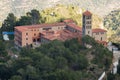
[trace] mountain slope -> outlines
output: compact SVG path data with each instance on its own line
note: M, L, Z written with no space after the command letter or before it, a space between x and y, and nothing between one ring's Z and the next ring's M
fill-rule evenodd
M104 17L104 24L107 29L113 32L115 33L112 33L112 35L110 39L111 41L115 42L119 42L120 44L120 9L116 9L118 10L115 10L108 14L108 15ZM110 33L111 33L111 32L110 31Z
M105 16L104 20L104 24L106 28L111 28L113 30L117 30L120 26L120 9L116 9L118 10L115 10L110 13L106 16Z
M43 8L51 7L57 4L66 4L64 5L69 4L78 5L79 7L87 9L88 8L89 10L94 11L94 13L98 14L102 16L107 14L109 12L117 8L120 8L120 0L83 0L85 1L81 0L7 0L9 1L4 0L0 0L0 13L1 13L0 15L1 19L0 17L0 22L4 20L8 13L13 12L15 15L20 16L24 14L34 8L40 10L45 9Z
M82 12L84 12L84 9L82 9L76 6L71 5L67 6L62 5L58 5L53 8L48 8L41 11L40 13L43 19L45 19L45 23L55 23L53 22L61 21L61 19L69 19L69 18L74 20L79 26L82 26ZM102 19L97 15L96 16L93 12L93 19L92 17L93 21L92 19L93 23L93 27L92 25L93 28L100 27L102 26L100 24L102 23Z

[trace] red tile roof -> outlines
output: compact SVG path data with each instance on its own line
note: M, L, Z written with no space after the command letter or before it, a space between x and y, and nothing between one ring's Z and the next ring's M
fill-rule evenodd
M101 41L97 40L98 43L106 45L109 43L105 41Z
M78 26L75 24L69 23L71 24L67 24L68 26L73 28L82 32L82 28L79 26Z
M93 14L87 10L87 11L84 12L83 15L88 16L92 15Z
M56 32L54 31L44 31L40 34L45 35L52 35Z
M106 30L98 28L94 29L92 29L93 34L94 33L103 32L108 32Z
M71 19L67 19L62 22L69 23L73 23L75 22Z
M108 43L105 41L101 41L97 40L97 42L102 43Z
M59 23L55 23L51 24L44 23L44 24L30 25L20 26L16 26L15 28L22 32L29 29L35 28L39 28L50 27L61 26L65 26L65 23L63 22Z
M27 31L29 29L26 27L16 27L14 28L21 32Z
M49 40L55 40L55 39L63 41L74 38L81 37L83 35L79 33L73 33L67 30L62 30L60 31L54 32L54 34L48 34L50 35L46 34L48 35L43 35L43 37Z

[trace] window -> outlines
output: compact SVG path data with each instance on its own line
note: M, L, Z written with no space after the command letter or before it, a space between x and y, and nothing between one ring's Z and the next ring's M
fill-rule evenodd
M88 29L88 26L85 27Z
M78 32L76 29L75 32Z
M102 42L102 38L101 36L101 40Z
M92 17L88 16L87 15L86 19L90 19Z
M28 38L25 39L28 40Z
M87 24L89 24L89 21L87 21Z
M48 30L52 28L50 28L43 28L43 30Z
M91 21L89 21L89 24L91 24Z
M85 20L83 20L83 26L85 24Z
M83 14L83 19L85 19L85 16Z
M26 46L28 46L28 43L26 43Z
M104 34L104 32L101 32L101 34Z
M36 33L34 33L34 36L36 36Z
M87 21L87 24L91 24L91 21Z
M25 34L28 35L28 33Z
M35 38L34 40L33 38L33 42L36 42Z
M91 26L89 26L89 29L91 29Z
M96 33L96 35L99 35L99 33Z
M86 26L87 29L91 29L91 26Z
M37 40L38 41L40 41L39 37Z
M88 31L88 35L90 32L91 31Z

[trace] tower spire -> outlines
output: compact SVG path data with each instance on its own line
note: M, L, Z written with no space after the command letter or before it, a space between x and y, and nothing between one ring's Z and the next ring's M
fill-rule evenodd
M83 14L82 20L83 18L82 22L83 20L82 27L82 32L83 36L87 35L92 36L92 13L87 10L87 12L86 10Z

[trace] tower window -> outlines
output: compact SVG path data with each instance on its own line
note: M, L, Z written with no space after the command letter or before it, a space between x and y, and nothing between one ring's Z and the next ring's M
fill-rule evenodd
M87 24L91 24L91 21L87 21Z
M101 40L102 42L102 38L101 36Z
M91 26L88 27L91 29Z
M89 21L89 24L91 24L91 21Z
M83 15L84 20L85 18L85 16Z
M92 17L88 16L87 15L86 19L90 19Z
M53 28L49 27L47 28L43 28L43 30L49 30Z
M101 32L101 34L104 34L104 32Z
M91 26L86 26L87 29L91 29Z

